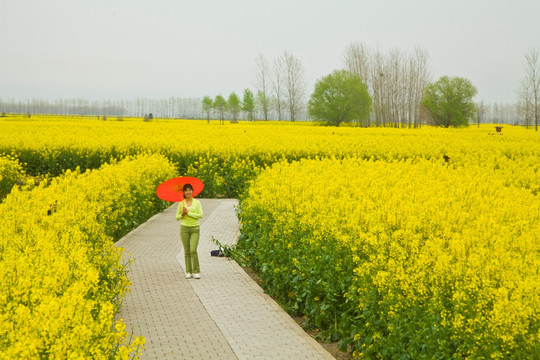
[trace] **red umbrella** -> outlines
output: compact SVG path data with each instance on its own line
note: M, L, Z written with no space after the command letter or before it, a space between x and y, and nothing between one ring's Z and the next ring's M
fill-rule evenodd
M203 190L204 186L203 182L199 179L194 177L176 177L168 180L160 184L157 188L156 193L159 198L166 201L174 202L178 202L184 200L183 187L184 185L189 184L193 187L193 196L198 195Z

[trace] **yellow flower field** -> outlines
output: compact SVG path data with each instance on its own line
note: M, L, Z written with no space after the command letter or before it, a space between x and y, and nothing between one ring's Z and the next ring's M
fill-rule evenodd
M351 345L358 357L391 358L398 355L410 358L531 358L538 353L538 289L540 285L538 257L540 248L540 199L535 191L515 183L511 172L486 171L486 167L471 165L450 167L429 160L384 162L349 159L306 160L291 164L278 163L256 179L242 202L241 214L243 229L241 245L248 252L251 266L257 269L271 293L278 297L293 312L307 315L307 323L325 330L328 339L341 339L342 346Z
M120 163L104 165L101 169L83 174L69 171L56 179L47 187L41 186L30 191L20 191L15 188L0 204L0 299L0 359L66 358L83 359L127 359L141 351L144 339L138 338L127 344L128 336L121 321L114 323L113 317L129 284L119 251L112 243L166 205L153 194L158 183L175 175L175 170L168 160L157 155L124 160Z
M0 156L0 200L8 194L16 183L20 179L24 176L24 172L22 167L18 160L9 156Z
M246 172L246 176L251 177L263 168L278 161L331 156L338 158L349 156L386 161L421 158L442 160L444 155L449 156L451 165L468 164L479 164L490 167L512 166L514 158L528 157L533 168L518 171L535 171L538 167L537 159L540 155L540 147L537 133L516 127L507 126L503 128L503 135L495 135L494 125L465 129L437 129L425 127L420 129L373 128L369 129L316 127L303 123L277 123L253 122L220 126L217 122L169 120L146 122L133 119L122 121L102 121L95 118L71 118L50 116L26 118L19 116L0 118L0 153L12 154L25 164L25 169L29 175L45 174L58 175L66 169L75 169L78 165L82 170L96 168L113 158L120 159L125 156L148 152L161 153L173 161L181 172L195 173L209 184L202 195L209 197L219 195L236 197L245 190L243 179L239 179L238 168Z
M119 301L127 284L118 255L110 254L105 268L116 269L113 285L98 286L93 260L48 263L53 253L50 242L61 241L64 253L73 246L75 255L102 229L107 238L96 238L101 245L109 243L166 205L157 201L153 192L161 179L181 175L198 176L206 183L201 197L239 197L242 233L239 245L270 291L290 313L306 315L308 325L320 328L323 336L351 349L358 358L522 358L539 357L538 316L540 205L540 134L520 127L505 126L500 136L492 124L462 129L328 128L310 124L259 122L220 125L203 121L126 119L122 121L103 121L93 118L11 116L0 120L0 174L7 174L11 185L22 175L58 177L51 186L11 192L0 205L0 215L7 219L0 227L2 260L25 254L0 265L9 280L3 284L0 301L11 305L1 312L4 342L0 342L0 354L22 354L23 348L65 351L82 339L60 335L77 325L101 344L93 349L79 348L77 355L94 351L95 357L133 353L120 322L118 331L109 332L115 301ZM68 308L82 319L72 324L50 321L50 335L43 337L20 324L53 313L64 314L51 294L50 305L37 306L27 288L43 270L43 263L54 269L70 266L82 276L80 283L57 276L57 270L43 280L45 292L72 300L94 294L100 300L87 300L96 308L91 325L86 323L88 308ZM141 195L116 197L105 190L115 182L140 183L133 191ZM82 224L74 228L73 243L61 235L54 221ZM15 219L38 207L40 216L30 218L34 231L16 224ZM75 209L88 200L94 215L89 222L80 220ZM61 204L52 217L41 216L56 201ZM22 272L19 282L14 271L31 262L38 265ZM66 195L72 187L80 189L80 199ZM139 220L130 224L124 220L135 216ZM101 219L103 211L115 216ZM15 339L30 338L24 345Z

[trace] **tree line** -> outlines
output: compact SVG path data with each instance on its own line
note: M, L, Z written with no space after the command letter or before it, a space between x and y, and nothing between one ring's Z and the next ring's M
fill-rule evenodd
M220 93L214 97L207 96L203 98L201 106L208 120L215 116L222 122L228 117L234 122L242 111L246 120L286 120L295 121L309 119L306 110L306 103L307 88L304 76L304 70L301 61L288 51L285 51L271 61L263 54L258 54L255 60L256 66L256 92L246 88L243 93L243 98L240 102L238 95L233 91L226 100Z
M90 115L101 117L143 117L149 114L153 114L153 117L166 118L202 118L202 113L200 103L200 98L187 98L173 97L158 99L143 98L139 97L131 100L96 100L90 101L86 99L79 98L57 99L54 100L35 98L25 100L7 99L0 98L0 113L42 114L77 115L83 116Z
M150 113L155 118L202 118L236 122L240 119L251 120L320 120L336 126L343 122L355 122L359 126L417 127L428 124L444 126L474 123L504 123L538 127L540 116L540 58L538 50L534 49L525 54L523 66L524 73L516 104L499 104L473 103L472 99L477 93L476 89L468 79L443 77L433 82L428 64L429 54L419 47L408 52L396 48L389 51L370 48L358 41L349 45L344 52L343 67L318 80L309 98L303 66L300 60L286 50L272 60L259 53L255 59L255 92L246 87L241 97L233 92L226 98L220 94L214 97L206 96L202 99L173 97L160 99L139 98L131 100L98 100L90 101L82 98L49 100L35 98L23 101L11 99L0 99L0 114L11 113L147 117ZM356 108L356 114L345 116L341 110L345 108ZM460 96L466 98L463 103L457 106L452 101ZM448 121L448 117L457 119L453 123ZM440 112L445 105L448 112Z
M366 119L367 123L364 125L370 126L373 121L376 126L410 126L419 127L422 123L421 105L424 89L430 81L430 71L428 67L428 55L426 51L419 48L410 53L397 49L386 51L378 49L371 49L362 43L353 43L345 49L345 68L352 73L357 75L364 81L373 100L372 116Z

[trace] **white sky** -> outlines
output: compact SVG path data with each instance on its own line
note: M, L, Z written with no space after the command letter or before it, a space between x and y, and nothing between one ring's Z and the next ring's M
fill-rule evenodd
M429 53L429 64L434 80L444 75L469 78L478 90L477 101L514 103L523 73L524 54L534 48L540 49L540 0L534 0L304 0L207 0L0 0L0 99L48 98L129 99L140 96L149 98L180 97L227 96L233 91L240 95L245 88L255 89L255 58L260 52L271 60L287 50L302 62L310 95L316 80L344 66L343 58L346 47L353 42L361 42L374 49L388 50L396 48L409 53L416 45Z

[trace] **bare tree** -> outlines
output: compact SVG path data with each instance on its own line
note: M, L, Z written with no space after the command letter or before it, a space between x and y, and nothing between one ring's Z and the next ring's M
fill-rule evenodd
M373 112L376 126L420 126L422 116L420 111L424 88L429 81L429 73L427 67L427 61L428 57L426 52L418 48L409 54L403 52L398 49L394 49L388 52L383 52L377 48L374 52L361 43L353 43L346 48L344 59L347 70L361 77L368 87L368 91L373 99Z
M365 84L371 83L371 80L369 76L370 72L370 64L371 54L369 50L364 44L360 43L353 43L348 46L345 52L344 59L345 65L348 71L360 77Z
M532 117L532 108L533 110L532 101L532 96L530 87L523 83L522 82L519 94L520 99L519 100L519 108L520 114L523 118L526 128L528 129L531 122Z
M388 77L386 73L386 67L384 58L380 51L375 52L372 59L373 66L369 67L371 72L370 77L372 79L373 99L376 126L386 126L386 121L388 118L388 110L389 104L385 103L387 97L386 92L387 86L386 84Z
M280 121L284 118L282 116L284 96L285 82L284 78L285 76L285 65L283 61L282 57L278 57L278 58L274 60L272 71L272 78L271 82L272 90L272 97L273 97L271 102L275 110Z
M480 123L483 122L486 114L486 105L483 100L481 102L477 104L477 125L479 128Z
M202 116L200 105L202 100L195 98L177 98L173 97L158 99L138 98L130 100L114 100L108 99L91 101L81 98L73 98L50 100L35 98L23 100L17 100L13 99L6 101L0 100L0 108L3 108L5 112L14 113L48 114L63 115L93 115L98 116L98 118L115 116L119 118L126 116L142 117L146 114L152 113L156 117L177 117L194 118Z
M534 120L536 132L538 129L538 124L540 117L540 59L539 52L537 49L533 49L525 54L525 59L524 66L525 76L522 82L520 94L520 100L526 125L528 128L530 120Z
M301 62L291 54L286 51L285 50L281 57L286 70L285 83L285 99L289 113L290 120L295 121L299 113L305 106L305 96L306 94L304 76L304 71Z
M478 113L479 117L478 121L481 123L502 123L518 125L520 124L519 117L522 113L520 104L494 103L487 103L487 104L482 101L481 103L477 104L478 108Z
M410 92L408 101L409 105L409 128L412 119L415 128L421 126L421 113L420 109L424 93L424 89L430 81L430 73L428 67L428 59L429 57L426 51L417 47L409 59L409 92Z
M388 62L387 67L388 67L387 71L389 76L387 83L388 88L387 92L387 102L389 105L389 115L391 126L398 127L403 124L402 121L404 117L403 114L403 108L405 104L405 99L404 101L406 87L404 87L405 82L403 78L405 71L403 63L403 54L397 49L393 49L387 56Z
M266 58L263 54L259 54L255 59L257 67L257 71L256 75L257 81L257 103L261 110L263 114L264 120L267 121L270 108L270 96L269 92L270 82L270 68L268 62Z
M359 76L368 88L368 92L373 99L373 85L371 67L372 56L368 48L362 43L351 43L346 49L344 57L345 68L353 74ZM371 127L371 119L368 115L366 127Z

